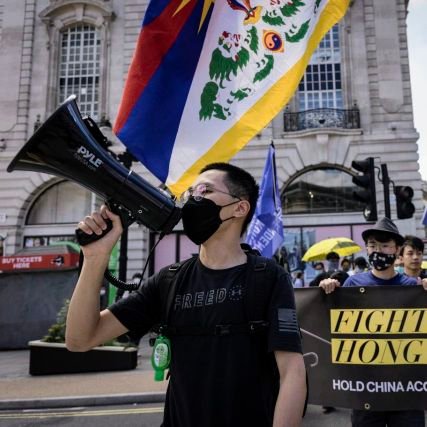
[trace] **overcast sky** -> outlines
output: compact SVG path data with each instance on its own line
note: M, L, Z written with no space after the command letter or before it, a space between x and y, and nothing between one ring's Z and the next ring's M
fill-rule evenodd
M414 114L415 126L421 137L418 139L420 172L423 180L427 181L427 24L427 0L409 0L409 12L407 18L409 54Z

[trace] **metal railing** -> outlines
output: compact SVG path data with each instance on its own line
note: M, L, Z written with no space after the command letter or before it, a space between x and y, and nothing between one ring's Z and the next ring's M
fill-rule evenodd
M311 129L327 128L350 129L360 129L360 113L358 108L349 109L347 110L342 109L320 108L295 113L289 112L284 112L284 132L292 132Z

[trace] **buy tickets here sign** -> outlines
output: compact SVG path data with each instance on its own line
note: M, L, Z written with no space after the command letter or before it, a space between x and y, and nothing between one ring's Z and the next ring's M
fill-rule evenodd
M28 270L53 270L77 267L79 259L79 254L69 253L67 254L48 254L36 255L8 256L0 257L0 272L6 272Z

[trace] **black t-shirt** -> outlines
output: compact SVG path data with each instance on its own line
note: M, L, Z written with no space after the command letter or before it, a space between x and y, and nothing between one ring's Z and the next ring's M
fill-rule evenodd
M195 336L181 335L171 337L171 375L167 393L163 427L219 427L236 426L271 427L279 383L279 379L273 351L278 350L301 352L301 344L297 322L292 284L288 274L277 265L275 283L266 283L266 300L265 315L270 323L269 332L262 334L239 333L221 336L211 334ZM246 264L223 270L213 270L205 267L198 259L180 279L170 313L169 325L177 328L194 327L212 328L216 325L233 324L248 323L248 310L245 302L247 274L254 274ZM109 310L128 328L145 334L160 319L162 303L159 290L158 275L148 279L141 291L113 305Z

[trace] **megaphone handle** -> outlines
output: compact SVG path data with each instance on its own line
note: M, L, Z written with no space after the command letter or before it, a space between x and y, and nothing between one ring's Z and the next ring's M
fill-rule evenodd
M80 246L84 246L94 242L100 239L105 236L108 232L112 230L113 226L112 221L108 219L105 220L107 227L100 235L94 233L92 234L88 234L83 231L80 229L76 229L75 232L77 241Z

